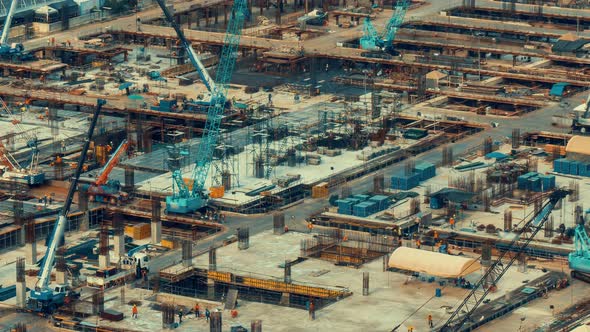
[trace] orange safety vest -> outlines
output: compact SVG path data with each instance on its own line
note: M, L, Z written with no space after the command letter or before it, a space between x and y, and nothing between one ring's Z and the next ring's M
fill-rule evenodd
M454 218L450 218L450 219L449 221L451 225L454 225L455 221Z
M133 307L132 309L132 313L135 314L139 313L138 312L138 311L137 307Z

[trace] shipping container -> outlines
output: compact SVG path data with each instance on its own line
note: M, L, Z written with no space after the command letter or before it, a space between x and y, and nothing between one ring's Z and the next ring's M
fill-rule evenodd
M415 173L408 175L395 175L391 177L391 188L399 190L409 190L419 185L420 181L420 175Z

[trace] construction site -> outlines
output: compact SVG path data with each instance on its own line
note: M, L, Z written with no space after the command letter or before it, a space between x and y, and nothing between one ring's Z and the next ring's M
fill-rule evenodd
M0 0L0 330L5 331L327 331L577 331L590 331L590 158L590 2L583 0L114 0Z

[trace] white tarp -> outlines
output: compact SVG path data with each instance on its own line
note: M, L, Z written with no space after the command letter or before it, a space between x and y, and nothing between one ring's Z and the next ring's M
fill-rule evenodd
M456 278L461 276L465 276L481 269L481 266L477 259L451 255L406 247L400 247L393 252L389 260L388 267L416 272L425 273L434 276L448 278Z

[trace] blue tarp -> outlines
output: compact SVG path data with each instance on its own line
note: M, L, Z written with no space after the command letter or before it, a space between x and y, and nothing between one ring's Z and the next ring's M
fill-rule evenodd
M550 95L553 96L561 96L564 94L565 88L570 84L568 83L561 82L553 85L550 91Z
M491 159L493 158L497 160L501 160L507 158L507 155L503 153L496 151L489 153L485 155L486 160L487 159Z

